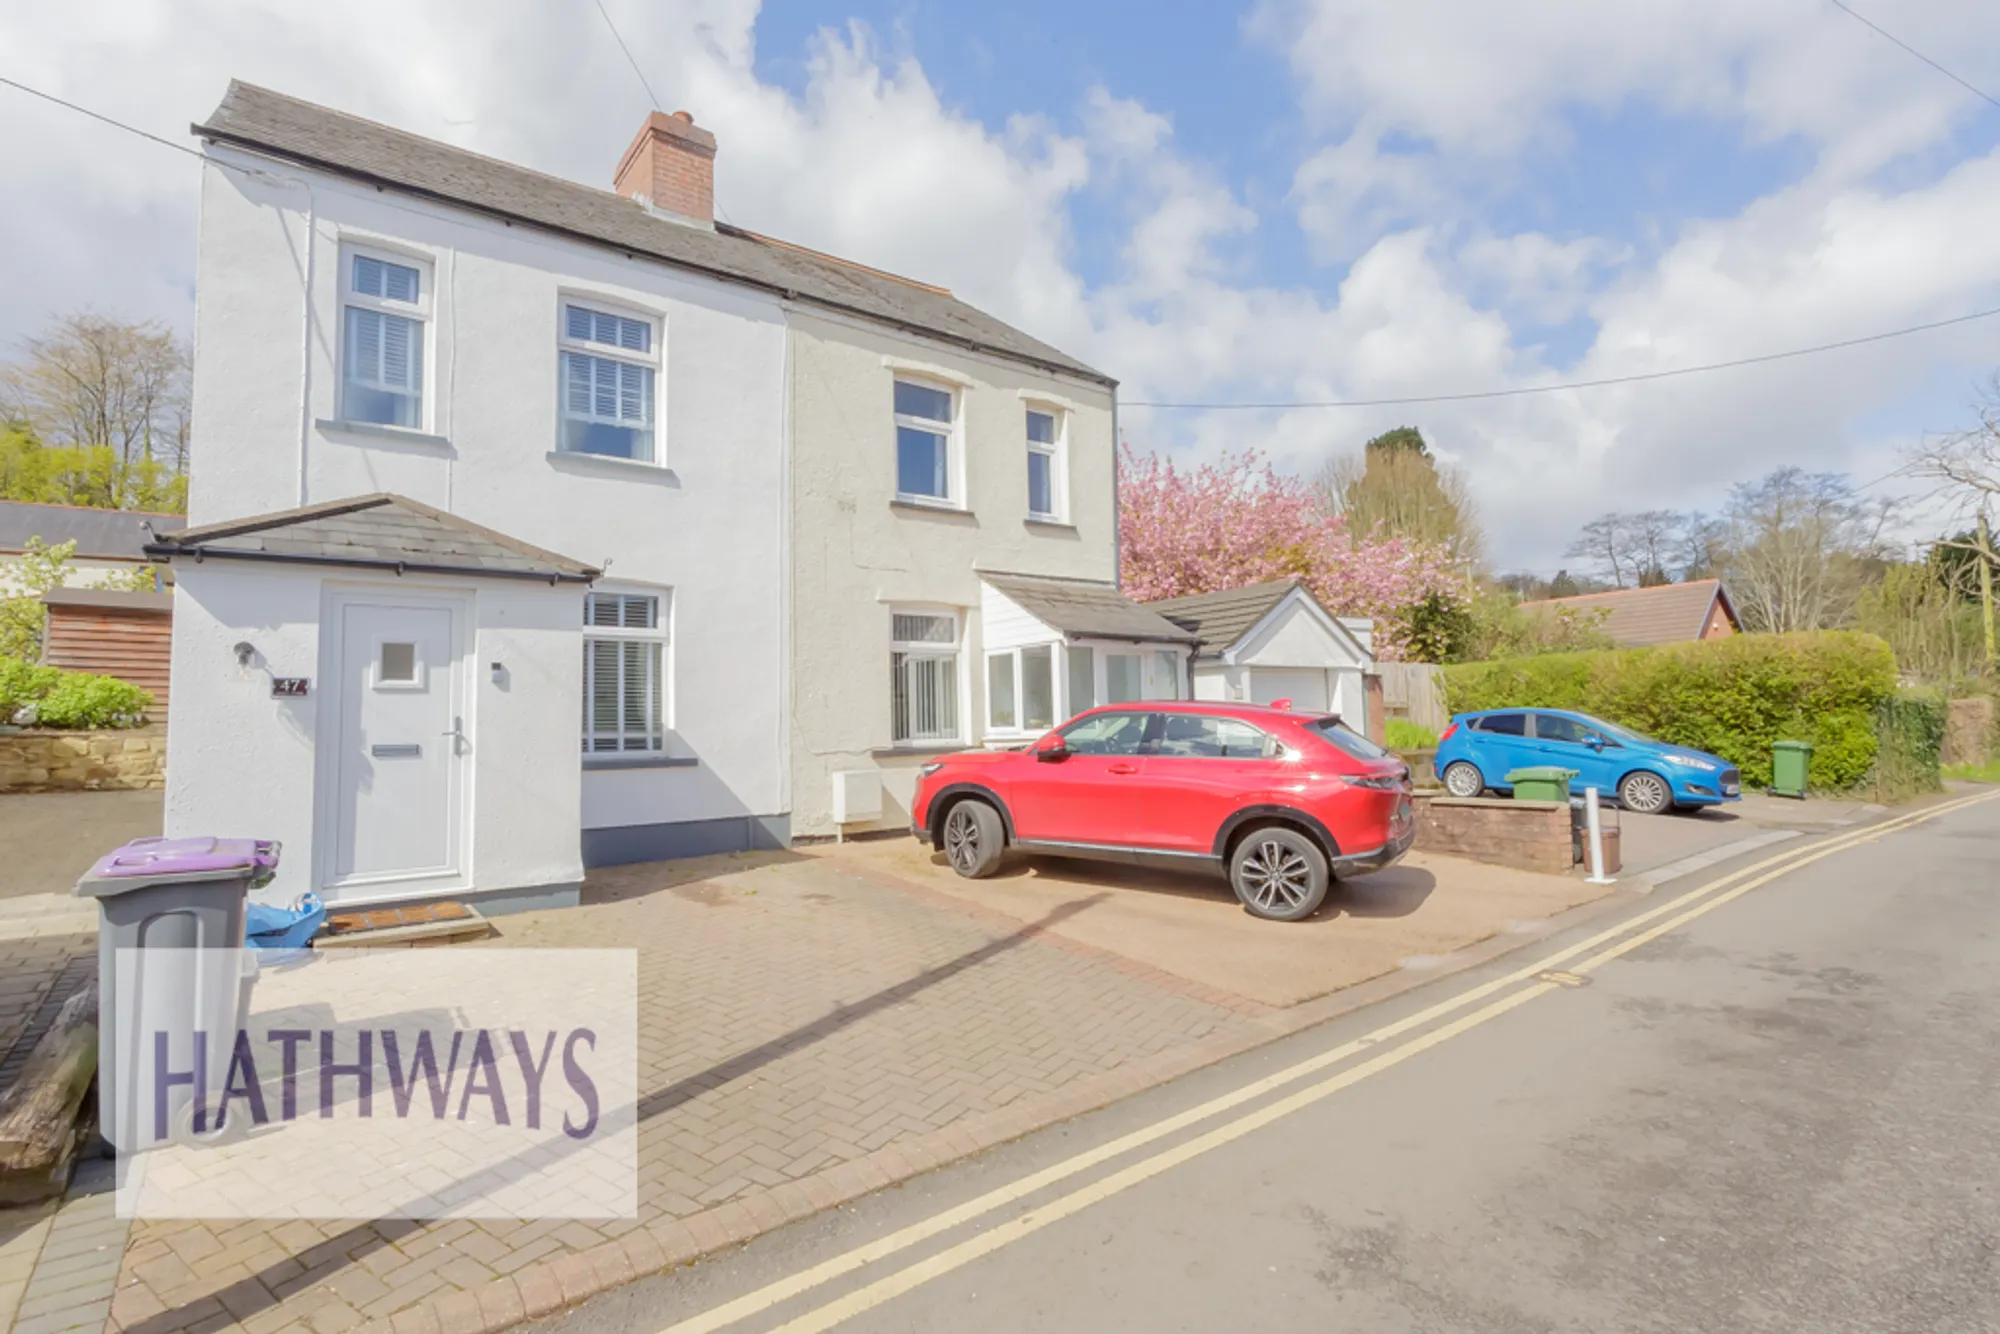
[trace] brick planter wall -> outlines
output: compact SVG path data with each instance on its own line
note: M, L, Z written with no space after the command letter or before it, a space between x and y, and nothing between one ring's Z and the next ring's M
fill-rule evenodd
M164 788L166 759L166 727L161 723L136 728L109 730L72 730L32 729L0 734L0 792L26 792Z
M1416 849L1550 874L1568 874L1574 865L1570 807L1565 803L1482 798L1458 798L1422 792L1415 794Z

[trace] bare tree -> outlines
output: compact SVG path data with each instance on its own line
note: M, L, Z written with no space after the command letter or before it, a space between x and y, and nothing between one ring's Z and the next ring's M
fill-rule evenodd
M186 464L191 367L188 344L155 322L132 323L86 311L60 318L46 334L24 341L21 362L3 369L9 414L20 417L47 445L84 450L104 448L117 463L117 477L137 481L143 463L182 473ZM111 501L121 508L131 500L125 480L120 480Z
M1928 440L1911 451L1904 470L1907 475L1933 483L1933 496L1944 502L1955 516L1972 523L1971 530L1939 544L1970 555L1978 577L1982 610L1985 665L1989 672L2000 671L2000 643L1996 642L1993 570L2000 565L2000 542L1996 541L1994 510L2000 503L2000 373L1996 374L1976 408L1977 424L1972 429L1936 440Z
M1729 530L1727 522L1700 511L1694 511L1682 516L1672 549L1679 579L1686 581L1722 577L1727 563L1727 545Z
M1565 556L1586 561L1590 570L1619 589L1627 586L1628 577L1636 578L1637 570L1631 542L1630 516L1612 511L1583 525L1576 540L1566 549Z
M1846 475L1808 473L1796 467L1785 467L1733 488L1726 510L1730 556L1726 575L1747 628L1778 633L1834 627L1847 621L1869 576L1871 564L1883 559L1881 535L1889 514L1889 503L1868 504L1857 494Z
M1668 567L1671 550L1677 543L1685 523L1684 517L1670 510L1649 510L1626 516L1626 536L1635 570L1636 581L1641 587L1666 584L1674 581Z

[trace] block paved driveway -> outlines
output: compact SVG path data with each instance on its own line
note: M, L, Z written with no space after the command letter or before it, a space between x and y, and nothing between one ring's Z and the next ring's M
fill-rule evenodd
M495 947L635 946L640 954L641 1217L615 1222L141 1222L133 1226L112 1309L111 1328L142 1334L215 1329L339 1331L392 1317L402 1334L450 1334L501 1327L1104 1103L1265 1039L1268 1008L1052 935L1053 920L1031 923L964 910L920 887L843 858L774 853L618 868L592 876L582 909L504 917Z

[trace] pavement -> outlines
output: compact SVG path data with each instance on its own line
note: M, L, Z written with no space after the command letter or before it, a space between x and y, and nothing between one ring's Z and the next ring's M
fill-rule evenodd
M906 839L608 869L591 877L582 908L499 918L496 939L453 948L632 946L639 951L641 1006L640 1217L605 1221L140 1221L118 1239L115 1288L73 1280L12 1334L68 1334L103 1324L97 1302L109 1301L109 1329L149 1334L241 1328L251 1334L330 1334L365 1325L382 1334L462 1334L496 1329L725 1247L1141 1091L1556 930L1605 888L1437 858L1350 884L1314 924L1291 926L1249 919L1219 881L1039 862L971 888ZM0 933L56 928L61 895L24 895L0 904Z
M1800 837L1679 881L1539 943L1534 949L1335 1020L687 1268L628 1286L536 1324L536 1334L989 1330L1545 1331L1762 1329L1780 1334L1987 1331L2000 1327L2000 1060L2000 939L1992 869L2000 860L2000 799L1911 823Z
M75 1287L12 1334L64 1334L105 1324L96 1304L110 1302L109 1329L149 1334L212 1330L482 1334L741 1242L1403 993L1633 902L1652 886L1637 875L1616 889L1429 856L1340 886L1314 922L1287 926L1249 919L1217 880L1049 859L1021 860L990 881L963 882L911 839L610 869L592 876L583 908L500 918L497 939L458 948L634 946L641 956L641 1216L601 1222L141 1222L107 1243L97 1222L80 1223L95 1250L117 1253L115 1290ZM0 1037L14 1015L16 1061L72 985L89 982L88 911L61 893L19 893L0 901L0 966L40 982L0 993ZM1776 833L1741 818L1665 825L1651 856L1728 856L1742 837ZM24 1226L0 1213L0 1304L8 1265L36 1264ZM102 801L157 794L96 794L65 818L87 817Z
M6 848L6 857L0 861L0 900L26 895L69 894L78 879L99 857L133 839L162 832L163 793L158 790L133 791L95 791L0 795L0 848Z

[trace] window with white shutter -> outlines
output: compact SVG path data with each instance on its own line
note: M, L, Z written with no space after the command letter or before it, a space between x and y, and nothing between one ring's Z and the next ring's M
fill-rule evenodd
M953 611L906 610L892 612L891 675L892 737L897 744L956 741L961 737L959 714L959 616Z
M566 302L562 306L559 359L560 363L561 432L558 447L565 451L653 462L659 462L655 425L656 375L659 364L657 329L653 320Z
M645 756L662 753L669 710L666 649L668 638L665 597L656 593L592 592L586 595L584 614L584 678L582 750L587 757Z
M345 247L341 256L342 294L341 389L340 415L342 420L424 430L426 418L424 397L426 340L430 303L428 266L413 258L383 254Z

